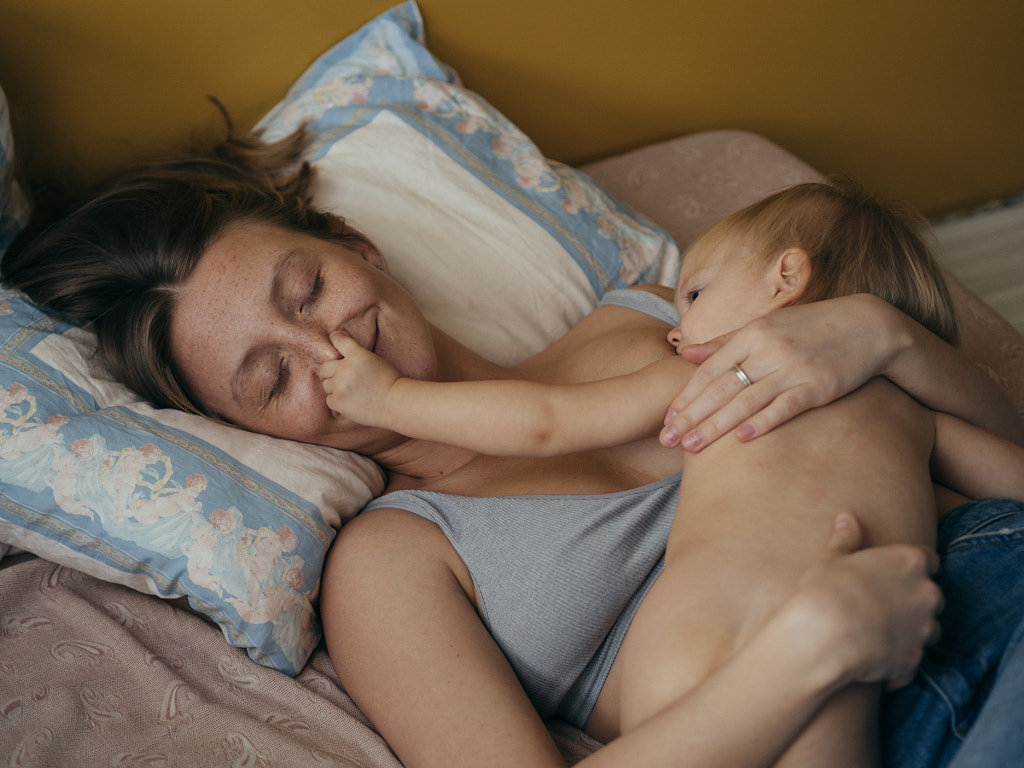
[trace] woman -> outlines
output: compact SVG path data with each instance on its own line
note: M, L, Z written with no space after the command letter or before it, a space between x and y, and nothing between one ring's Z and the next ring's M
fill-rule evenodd
M606 377L672 354L662 319L622 306L602 306L546 350L509 371L493 365L426 323L411 297L388 277L381 254L355 230L271 189L279 179L262 165L198 161L142 172L70 216L29 245L11 250L4 263L4 278L39 300L95 325L103 354L121 380L157 402L200 412L255 431L360 451L389 470L388 491L437 492L436 500L472 499L468 519L493 517L475 543L487 543L506 526L523 554L546 547L558 513L570 527L584 505L599 503L605 517L633 514L661 491L670 472L655 439L613 449L546 460L499 460L348 423L329 413L316 373L321 362L336 355L328 335L340 329L411 377L446 379L518 376L556 382ZM454 532L386 499L340 532L325 569L321 604L331 657L345 686L407 765L561 765L535 708L572 718L610 745L588 759L593 765L688 764L770 765L830 694L849 682L905 678L932 626L937 597L922 581L931 567L922 551L891 547L848 554L859 546L859 525L846 515L823 538L823 557L795 594L734 657L694 688L680 689L677 703L622 735L616 648L657 573L658 543L671 500L657 502L644 523L646 541L629 582L616 565L610 581L625 582L614 606L601 589L590 606L605 616L582 637L564 643L560 631L576 629L574 620L554 625L550 602L591 585L575 568L596 564L566 544L569 563L533 595L525 616L496 616L523 598L501 599L502 574L485 574ZM957 354L889 308L862 298L831 304L826 315L797 312L740 331L701 371L718 381L677 415L708 442L753 414L749 439L813 404L829 401L879 373L888 375L926 403L1017 439L1021 429L1008 406L995 413L978 404L999 401ZM761 383L736 401L739 384L727 369L737 361ZM530 493L513 519L500 506ZM536 494L560 503L537 512ZM856 329L822 338L821 327ZM532 650L557 657L537 665ZM602 552L630 550L612 541ZM564 665L574 668L567 686Z

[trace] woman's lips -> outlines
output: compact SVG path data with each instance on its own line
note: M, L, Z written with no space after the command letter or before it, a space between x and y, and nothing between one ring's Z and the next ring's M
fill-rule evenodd
M382 357L381 340L379 329L374 323L373 333L368 349L375 354Z

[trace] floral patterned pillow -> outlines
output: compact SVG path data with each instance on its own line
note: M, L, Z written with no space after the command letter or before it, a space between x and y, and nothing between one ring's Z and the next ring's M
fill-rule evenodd
M18 292L0 289L0 556L11 550L25 550L100 578L163 597L188 596L191 605L220 625L230 644L246 648L254 660L289 674L298 674L321 637L315 609L323 560L337 529L384 487L378 466L354 454L254 435L181 412L155 409L115 381L95 362L93 334L53 317ZM5 101L0 102L0 255L24 224L26 205L9 171L12 148Z

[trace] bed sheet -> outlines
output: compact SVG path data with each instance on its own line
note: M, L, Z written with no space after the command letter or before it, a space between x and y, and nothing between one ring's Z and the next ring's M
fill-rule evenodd
M228 646L217 627L179 602L164 601L31 556L12 558L0 572L0 752L5 764L20 766L160 766L244 766L252 768L299 766L335 766L347 768L400 768L400 763L340 686L323 646L316 650L303 672L294 679L251 662L242 650ZM552 732L570 765L598 746L583 733L561 723L551 723Z

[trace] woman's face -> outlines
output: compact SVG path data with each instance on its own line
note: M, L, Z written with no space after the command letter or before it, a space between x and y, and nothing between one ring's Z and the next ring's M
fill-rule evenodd
M437 365L429 326L410 295L385 273L379 254L371 246L345 245L262 223L230 226L205 252L178 294L171 326L171 354L195 396L221 418L255 432L358 451L371 455L393 443L394 434L335 418L327 407L317 370L324 361L339 357L328 336L339 330L393 364L406 377L434 379Z

